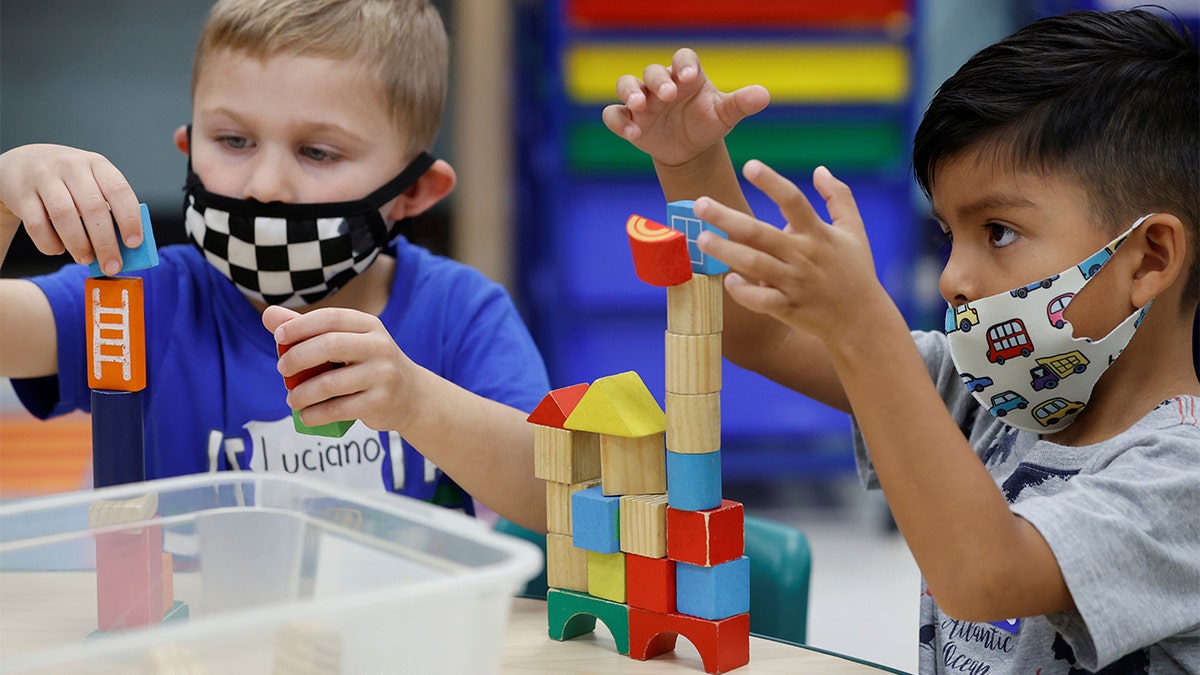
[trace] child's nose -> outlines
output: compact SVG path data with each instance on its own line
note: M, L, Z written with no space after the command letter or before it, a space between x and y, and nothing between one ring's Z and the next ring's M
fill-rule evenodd
M965 260L965 254L955 254L953 250L939 278L939 290L942 296L947 302L956 306L979 298L978 283L970 261Z
M269 153L260 153L251 166L251 170L243 192L243 198L255 200L264 203L274 202L293 203L295 199L295 192L286 163L279 159L271 157Z

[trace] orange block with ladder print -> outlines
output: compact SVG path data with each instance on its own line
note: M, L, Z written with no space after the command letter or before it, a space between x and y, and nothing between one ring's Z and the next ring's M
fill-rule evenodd
M85 285L87 312L87 351L89 388L117 391L142 391L146 385L144 306L142 279L138 277L105 277L87 279Z

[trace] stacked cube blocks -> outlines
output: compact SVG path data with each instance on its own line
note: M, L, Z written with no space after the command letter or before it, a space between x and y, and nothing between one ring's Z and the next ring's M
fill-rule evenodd
M626 222L637 276L648 284L668 287L668 328L665 338L666 384L664 412L636 373L627 372L552 391L528 417L536 426L535 474L547 482L547 557L549 634L560 641L593 631L596 618L607 624L619 652L641 661L674 650L677 636L684 635L697 647L707 673L726 672L749 662L749 562L744 553L744 517L742 505L722 498L720 463L720 408L723 263L704 256L695 239L704 229L725 236L694 216L690 200L668 205L668 227L635 215Z

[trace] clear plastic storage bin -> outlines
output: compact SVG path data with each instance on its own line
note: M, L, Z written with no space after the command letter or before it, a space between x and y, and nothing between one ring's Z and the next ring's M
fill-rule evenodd
M406 673L478 673L498 670L513 594L541 569L541 552L531 544L492 532L486 524L455 512L399 496L359 492L328 483L273 474L227 473L182 477L0 505L0 673L207 673L211 674ZM145 627L98 631L97 552L111 541L135 542L142 550L116 566L138 570L161 533L163 588L137 581L153 577L153 572L134 571L134 585L162 606L167 619ZM103 549L101 569L113 565L111 549ZM121 602L139 597L123 592Z

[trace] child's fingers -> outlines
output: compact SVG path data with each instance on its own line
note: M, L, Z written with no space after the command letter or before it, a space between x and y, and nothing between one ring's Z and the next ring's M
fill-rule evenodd
M141 210L137 197L132 188L121 172L109 162L104 161L93 167L93 174L106 202L107 207L125 245L131 248L137 247L142 243L143 237L141 218Z
M11 211L21 219L27 234L38 250L47 255L57 255L67 251L66 246L54 228L42 202L35 194L31 193L10 206Z
M648 95L652 95L663 101L671 101L675 100L678 90L670 70L666 67L659 64L652 64L646 67L642 79Z
M49 222L49 226L76 262L87 264L95 258L92 242L89 237L74 200L67 186L60 182L40 185L37 193Z
M865 228L851 190L847 184L839 180L823 165L814 170L813 183L818 192L826 202L826 206L834 225L841 229L865 233Z
M824 223L802 191L792 182L759 160L749 160L744 167L743 174L748 180L776 203L792 230L798 232L824 225Z
M634 112L644 110L646 106L646 91L643 82L639 79L632 75L627 74L619 77L616 86L616 92L619 99Z
M727 234L728 239L703 232L697 240L701 250L732 267L754 278L773 278L787 273L787 264L779 257L783 247L787 245L787 235L772 226L757 220L753 217L704 197L696 201L695 214Z
M694 50L684 47L676 51L672 58L671 72L678 83L685 86L697 80L702 72L698 55Z
M752 283L740 275L731 273L726 277L725 286L731 298L739 304L748 309L757 313L772 314L778 311L787 301L784 294L772 286Z
M723 119L732 120L735 124L746 117L756 114L766 108L770 102L770 95L767 89L760 85L747 85L723 97L721 103L724 112Z
M631 111L626 105L612 104L604 108L602 112L602 120L607 128L615 134L631 141L639 137L641 132L640 127L633 121Z
M261 318L263 325L266 329L274 334L279 327L286 322L301 316L298 312L281 306L273 305L266 308ZM289 344L282 342L280 344Z

